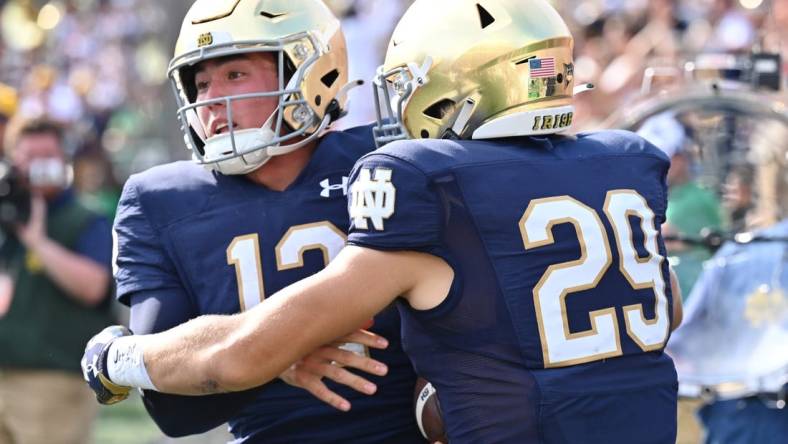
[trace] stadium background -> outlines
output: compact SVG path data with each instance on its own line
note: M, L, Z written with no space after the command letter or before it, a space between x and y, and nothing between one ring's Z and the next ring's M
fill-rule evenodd
M176 125L174 100L165 73L181 20L192 0L0 0L0 82L17 89L17 113L27 116L47 115L70 126L68 147L75 160L75 187L112 215L124 180L131 174L160 163L189 157ZM788 0L554 0L554 4L570 24L576 40L576 82L592 82L599 88L578 98L577 129L594 128L639 96L644 68L648 66L678 66L698 54L710 52L745 53L754 47L783 53L783 61L788 60L788 47L778 42L788 42ZM352 78L369 79L384 55L390 31L410 0L326 0L343 19L350 52ZM224 442L223 432L186 440L168 440L160 435L137 401L102 409L95 433L96 443ZM374 114L369 87L353 91L351 114L341 125L347 126L372 120ZM9 92L0 88L0 103Z

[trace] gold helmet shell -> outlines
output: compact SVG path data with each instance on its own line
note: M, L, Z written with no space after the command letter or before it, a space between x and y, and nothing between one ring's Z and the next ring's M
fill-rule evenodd
M552 6L544 0L416 0L397 25L389 45L384 65L379 68L376 80L376 95L382 112L376 134L379 145L401 138L472 138L476 139L556 133L567 129L572 123L573 110L571 103L574 87L573 40L567 26Z
M184 19L168 73L175 92L187 144L197 161L227 174L243 174L260 166L273 155L285 154L306 144L303 139L312 140L342 114L345 102L344 89L348 82L347 53L345 39L338 20L321 0L196 0ZM254 52L272 52L278 62L279 90L235 97L228 97L196 103L192 74L196 64L209 59L247 54ZM206 147L205 132L199 127L194 110L220 101L231 107L233 100L277 96L280 104L270 120L266 138L259 134L243 142L240 133L223 138L224 148L214 155Z

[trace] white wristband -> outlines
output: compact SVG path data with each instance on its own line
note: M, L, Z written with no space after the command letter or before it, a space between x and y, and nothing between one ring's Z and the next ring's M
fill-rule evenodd
M148 390L157 390L150 378L144 364L143 353L138 337L132 336L124 336L113 341L109 348L107 356L107 372L110 380L115 384L124 386L137 387Z

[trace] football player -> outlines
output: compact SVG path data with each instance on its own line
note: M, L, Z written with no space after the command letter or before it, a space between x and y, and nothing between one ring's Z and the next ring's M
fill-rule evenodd
M375 147L370 127L326 133L325 128L342 115L348 81L345 43L339 22L320 0L197 0L186 15L168 74L175 90L186 142L197 162L178 162L154 168L128 179L114 224L117 241L116 276L120 301L131 306L131 330L138 334L162 331L204 314L229 314L249 311L284 287L322 269L344 247L348 225L345 199L350 171L357 158ZM238 394L187 399L146 390L143 400L152 417L167 435L178 436L199 433L228 422L233 434L244 442L288 443L299 442L422 442L411 411L415 374L399 343L399 315L394 308L375 317L372 331L392 340L387 350L369 350L354 344L357 354L330 346L321 348L265 387ZM284 381L303 386L317 395L332 394L335 406L348 409L319 379L324 375L364 392L328 385L355 405L354 412L345 415ZM337 365L334 361L388 376L366 380ZM374 347L381 338L373 334L355 333L345 339ZM122 399L123 390L103 402Z
M342 334L399 298L405 347L417 370L436 387L450 443L578 443L675 443L677 382L674 364L662 349L680 319L680 307L659 229L665 219L667 158L658 149L630 132L610 131L568 136L557 135L571 125L574 84L571 35L557 12L544 0L416 0L397 26L376 83L381 87L380 102L385 111L376 132L379 143L390 143L360 159L351 175L349 244L323 271L287 288L266 303L236 316L201 317L168 332L147 336L125 336L112 328L92 340L85 354L88 358L109 356L109 370L92 384L101 393L100 379L131 387L148 377L159 390L187 394L239 390L268 381L313 348Z

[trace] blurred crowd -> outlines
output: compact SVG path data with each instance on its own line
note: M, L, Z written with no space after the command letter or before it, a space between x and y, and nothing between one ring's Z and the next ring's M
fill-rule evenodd
M76 188L92 198L111 216L120 185L117 178L170 158L168 146L161 137L169 128L161 124L167 102L162 100L170 48L166 30L172 28L164 3L150 0L71 0L46 2L37 0L0 0L0 81L7 86L0 90L0 103L7 104L2 110L27 118L48 117L69 128L66 149L74 161L74 180Z
M788 2L765 0L590 0L576 1L565 0L557 2L564 17L569 19L575 39L576 82L589 82L598 87L593 92L578 96L578 120L584 128L593 128L604 122L622 105L636 98L641 92L645 70L650 67L657 69L664 85L682 77L685 63L694 61L699 54L744 54L754 51L782 52L784 63L788 58L788 41ZM788 71L788 63L784 65L783 72Z
M95 194L115 190L126 176L158 163L187 156L174 129L173 106L165 76L177 25L171 17L180 17L191 1L119 0L0 0L0 82L11 88L0 88L0 114L14 111L26 117L45 115L70 126L68 151L75 157L75 186L86 193ZM598 86L594 91L578 96L577 128L597 128L625 103L640 94L644 70L649 66L678 67L702 52L747 53L754 48L780 52L788 27L788 2L768 0L554 0L555 4L569 23L576 42L576 83L588 82ZM325 0L343 20L351 59L351 78L369 79L382 59L392 27L411 0ZM342 123L342 128L373 120L374 109L369 86L351 92L352 113Z

